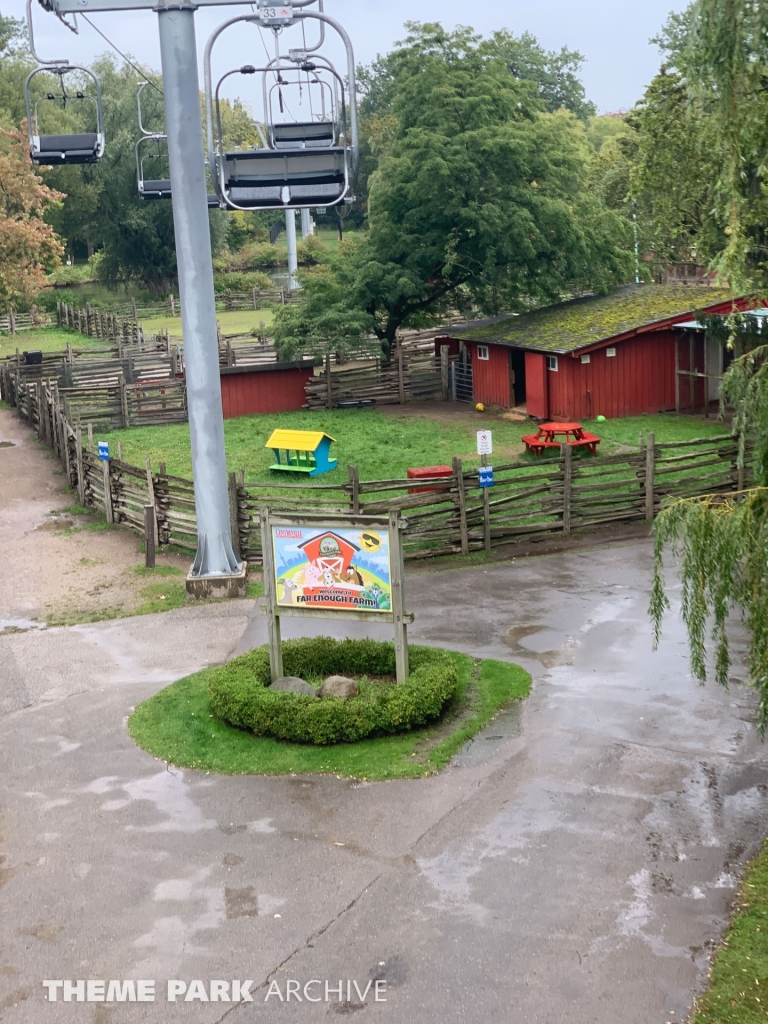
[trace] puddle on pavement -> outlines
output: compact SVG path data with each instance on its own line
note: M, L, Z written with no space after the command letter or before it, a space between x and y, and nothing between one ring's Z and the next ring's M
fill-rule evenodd
M36 531L59 532L73 528L75 524L73 519L55 519L57 520L47 521L35 528Z
M17 446L15 442L7 441L0 441L0 449L13 447Z
M510 627L504 635L504 641L510 649L515 657L536 660L548 669L572 664L575 651L579 643L571 637L566 637L564 643L554 649L542 650L538 647L545 647L561 638L549 626L538 624L525 624ZM527 644L520 642L537 635L537 641Z
M7 633L11 634L14 633L23 632L34 629L42 629L46 628L45 623L43 623L27 619L18 618L12 618L4 619L0 618L0 635Z
M500 710L483 730L469 740L451 761L451 766L470 767L481 763L494 755L505 741L518 736L521 732L523 707L521 702L517 702Z

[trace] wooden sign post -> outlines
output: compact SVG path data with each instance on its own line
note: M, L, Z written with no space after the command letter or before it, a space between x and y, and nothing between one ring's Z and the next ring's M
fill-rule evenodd
M261 532L271 674L273 682L283 675L283 666L280 619L285 616L347 619L388 622L394 626L397 683L403 682L409 674L407 627L415 618L405 610L402 534L406 524L397 511L390 512L387 518L361 515L309 514L272 514L266 506L260 509Z

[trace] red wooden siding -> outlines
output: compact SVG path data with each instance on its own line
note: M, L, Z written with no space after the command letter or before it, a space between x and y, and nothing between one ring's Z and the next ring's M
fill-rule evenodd
M478 343L469 343L473 372L473 393L475 402L498 406L507 409L511 407L510 366L509 348L496 345L487 345L489 359L481 360L478 355Z
M589 353L590 363L582 363L580 354L558 356L558 371L549 373L549 417L553 419L590 419L602 414L611 419L675 409L675 351L673 330L646 333L615 344L615 357L608 357L606 347Z
M550 415L549 406L549 392L548 383L556 374L546 369L546 360L544 354L530 351L525 351L526 390L526 406L528 415L542 419L548 419Z
M283 367L277 366L273 369L232 372L223 372L221 376L222 401L224 418L228 419L251 414L275 413L299 410L305 403L305 384L313 375L312 367Z

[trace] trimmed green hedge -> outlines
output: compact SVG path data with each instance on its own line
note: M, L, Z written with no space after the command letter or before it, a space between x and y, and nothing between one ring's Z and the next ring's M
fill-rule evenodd
M213 713L231 725L253 731L256 735L318 745L357 741L369 736L406 732L438 717L456 690L458 679L455 662L443 651L417 646L409 647L410 675L402 684L362 680L360 695L354 698L314 697L309 695L280 692L268 689L271 681L268 646L250 651L214 672L209 683L209 695ZM394 645L370 640L337 640L325 637L283 642L284 673L310 680L334 674L393 677L396 671Z

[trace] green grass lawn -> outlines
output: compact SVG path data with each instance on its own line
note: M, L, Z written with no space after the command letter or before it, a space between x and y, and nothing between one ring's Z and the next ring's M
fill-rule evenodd
M696 1001L691 1024L764 1024L768 1015L768 841L761 852L751 863L744 875L734 918L714 959L707 992Z
M104 342L99 340L81 335L76 331L55 327L47 327L32 330L19 332L13 337L4 334L0 335L0 358L15 354L17 347L20 351L31 350L38 350L46 352L64 351L69 341L76 348L103 347Z
M258 329L261 321L268 329L273 324L274 314L272 309L249 310L218 311L216 315L223 334L249 333L253 329ZM153 319L139 320L145 336L167 330L171 336L182 337L181 317L158 317Z
M462 456L466 468L477 467L476 430L483 428L493 429L496 464L523 459L521 436L533 429L530 423L515 423L487 414L477 414L477 419L465 417L446 418L442 404L435 403L436 416L387 413L376 410L303 411L270 415L247 416L225 421L225 440L229 470L245 469L248 481L274 479L268 468L274 460L272 452L263 446L275 428L324 430L338 441L331 450L339 466L316 482L341 483L348 481L347 465L357 465L363 480L402 479L409 467L450 464L453 456ZM166 427L139 428L115 432L115 438L121 440L124 460L142 466L148 453L153 465L164 460L169 474L186 477L192 475L188 426L184 424ZM622 446L637 445L641 431L655 430L657 441L683 440L726 432L724 425L686 417L666 415L618 420L602 424L584 423L605 438L604 455L622 450Z
M0 334L0 358L15 354L17 347L20 351L33 350L48 352L65 350L69 341L76 348L104 347L104 341L82 335L74 330L53 326L20 332L12 337L6 334ZM272 309L257 310L219 311L217 317L223 334L249 333L253 329L258 329L261 321L269 328L273 324L274 314ZM182 336L181 318L161 317L150 320L139 321L146 336L166 330L178 340Z
M139 746L173 765L226 774L295 774L318 773L372 780L417 777L439 771L472 735L479 731L503 704L529 695L532 678L520 666L491 660L478 661L452 651L459 673L457 695L435 725L398 736L379 737L354 743L322 747L290 743L262 737L229 726L212 715L208 698L208 679L213 669L205 670L172 685L139 706L129 720L129 732Z

